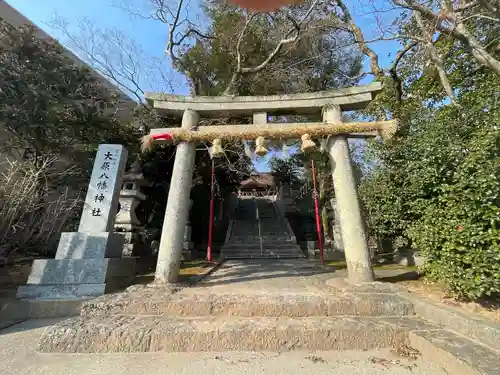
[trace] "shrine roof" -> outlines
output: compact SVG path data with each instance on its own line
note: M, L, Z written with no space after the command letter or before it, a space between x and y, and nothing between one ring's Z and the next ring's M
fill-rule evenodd
M145 93L146 99L160 114L181 117L185 109L191 109L197 111L201 117L226 117L230 115L249 116L258 112L265 112L269 115L292 115L321 114L322 108L327 105L339 105L343 111L364 109L382 89L382 83L376 82L368 85L310 93L289 94L264 96L219 96L215 97L201 96L188 96L158 93Z
M240 183L240 188L249 188L264 187L275 186L276 182L274 176L270 173L258 173L260 174L253 175Z

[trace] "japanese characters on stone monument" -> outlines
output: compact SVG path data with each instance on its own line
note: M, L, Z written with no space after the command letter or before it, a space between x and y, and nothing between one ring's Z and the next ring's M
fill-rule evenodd
M127 152L123 146L119 145L104 144L99 146L86 197L79 227L79 232L109 232L113 231L114 223L118 207L119 194L121 189L124 170L127 157Z
M62 298L75 298L101 295L105 293L127 285L131 282L135 274L135 258L122 258L122 251L124 240L123 234L113 232L115 219L118 209L118 201L123 178L127 154L126 149L120 145L103 144L99 146L94 165L79 226L79 231L62 233L56 253L55 259L34 260L27 284L18 288L17 298L55 299Z

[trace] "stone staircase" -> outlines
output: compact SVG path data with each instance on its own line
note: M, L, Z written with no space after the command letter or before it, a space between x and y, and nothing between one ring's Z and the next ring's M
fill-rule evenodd
M233 216L231 231L227 240L222 249L222 253L225 259L246 259L259 258L266 259L299 258L304 257L303 253L286 223L286 219L280 214L274 202L266 198L240 197Z
M409 330L425 323L414 317L412 304L393 293L347 293L325 285L325 279L332 276L306 260L295 259L291 260L263 260L229 261L200 284L192 287L174 289L146 286L131 287L124 293L100 297L85 304L80 315L57 324L44 332L37 350L44 352L89 353L122 352L243 351L336 350L386 348L407 340Z
M130 287L125 292L103 296L85 303L80 315L48 327L41 336L37 350L42 353L101 353L188 352L199 351L219 353L231 351L260 352L268 351L281 353L294 350L302 351L363 350L391 348L394 353L414 359L421 354L423 361L447 369L446 373L469 375L498 375L500 346L499 348L500 326L479 316L472 317L444 305L440 306L405 292L394 285L383 283L352 285L345 282L345 275L328 272L313 262L303 259L228 261L200 283L189 287L152 285ZM390 362L399 364L397 359Z

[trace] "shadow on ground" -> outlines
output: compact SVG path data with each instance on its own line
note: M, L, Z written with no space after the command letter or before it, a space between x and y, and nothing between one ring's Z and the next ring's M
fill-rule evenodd
M299 277L310 277L322 274L332 274L336 271L334 267L326 266L322 267L318 262L305 260L249 260L245 261L230 261L224 264L221 268L222 272L213 274L204 282L203 286L212 286L273 279Z
M62 318L55 318L33 319L27 319L0 330L0 336L28 331L35 329L49 327L67 319L66 316Z
M406 271L403 269L399 270L390 270L395 273L392 275L380 275L379 271L375 270L376 276L376 280L382 282L395 283L403 281L416 280L423 278L423 275L417 271L411 270L413 271Z

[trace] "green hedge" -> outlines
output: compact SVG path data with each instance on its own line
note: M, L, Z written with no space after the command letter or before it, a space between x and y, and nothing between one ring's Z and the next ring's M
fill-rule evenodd
M468 153L455 169L450 183L439 185L440 194L429 201L422 213L422 217L411 225L408 231L409 236L413 241L414 246L420 250L426 259L424 269L432 279L445 282L457 296L473 299L500 293L500 129L475 133L469 143Z
M421 252L425 259L424 272L432 279L446 284L452 294L463 298L476 300L486 296L500 295L500 91L500 76L488 73L471 75L461 88L457 106L416 103L412 109L406 108L409 121L394 141L383 143L374 142L369 148L369 153L375 161L370 171L365 176L360 187L360 194L366 208L368 224L373 235L395 242L405 243Z

